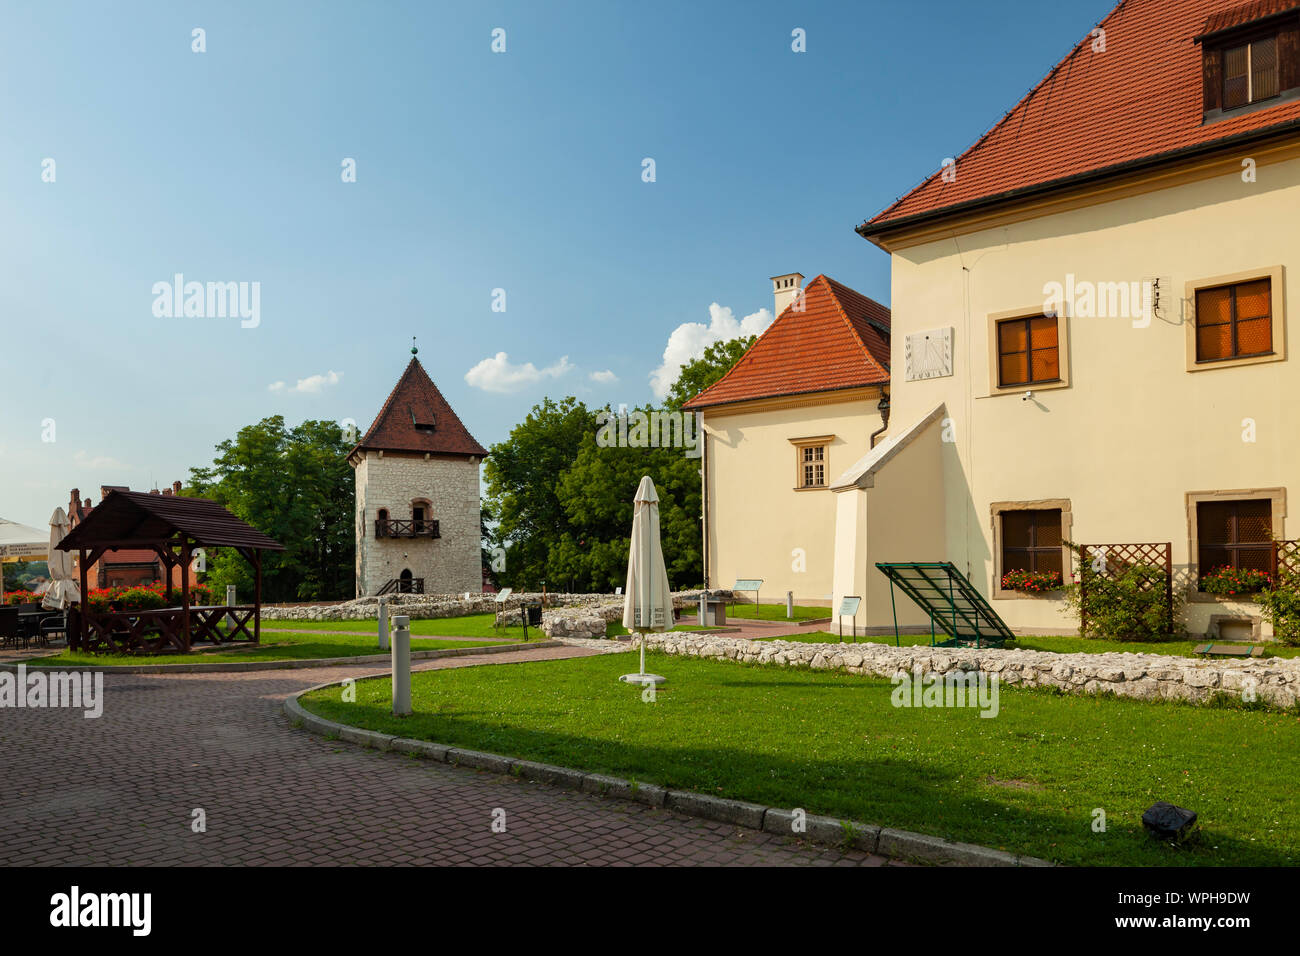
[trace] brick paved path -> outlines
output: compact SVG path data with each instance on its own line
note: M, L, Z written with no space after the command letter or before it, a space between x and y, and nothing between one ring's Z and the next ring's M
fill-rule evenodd
M291 729L281 710L282 698L314 684L377 672L378 667L362 665L250 673L150 675L106 675L104 716L92 721L73 710L0 710L0 865L602 864L879 865L880 857L797 844L784 838L498 775L358 748ZM593 651L565 647L430 661L414 669L508 663L513 660L583 656ZM191 833L192 809L205 810L207 833ZM505 809L507 833L491 832L493 809Z

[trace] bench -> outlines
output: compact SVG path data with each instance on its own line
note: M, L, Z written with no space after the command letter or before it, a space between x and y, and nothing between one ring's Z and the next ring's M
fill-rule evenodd
M1264 647L1257 645L1240 645L1207 643L1197 646L1193 652L1202 656L1216 656L1249 657L1258 658L1263 656Z

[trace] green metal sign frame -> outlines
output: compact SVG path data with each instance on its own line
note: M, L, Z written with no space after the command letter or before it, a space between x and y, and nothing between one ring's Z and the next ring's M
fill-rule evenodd
M951 562L877 562L876 566L890 581L896 645L900 644L895 593L896 586L930 616L932 646L999 646L1015 635L979 592ZM944 641L937 641L937 630L948 636Z

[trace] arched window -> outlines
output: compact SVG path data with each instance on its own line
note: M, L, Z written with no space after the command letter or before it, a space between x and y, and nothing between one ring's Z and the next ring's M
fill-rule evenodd
M409 568L402 571L399 577L400 582L399 587L399 593L411 593L412 589L413 575Z

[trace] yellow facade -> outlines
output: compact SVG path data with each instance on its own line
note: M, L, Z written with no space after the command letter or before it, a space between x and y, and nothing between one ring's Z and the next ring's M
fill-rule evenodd
M740 578L763 578L761 601L783 600L790 591L799 605L829 605L833 587L836 496L826 487L798 490L797 450L806 439L826 439L825 485L867 451L872 433L882 427L876 387L712 407L704 410L707 574L711 588L729 588Z
M942 406L941 435L934 449L885 464L873 486L835 492L865 500L842 505L838 549L844 588L856 587L856 539L866 540L867 560L933 560L932 507L918 501L914 489L926 487L943 500L943 557L961 567L1012 628L1029 633L1071 632L1076 626L1059 594L1041 598L1001 592L994 506L1038 501L1060 503L1073 541L1092 544L1171 541L1180 586L1190 595L1187 622L1192 633L1205 633L1215 615L1259 616L1254 604L1218 601L1195 592L1194 503L1207 495L1265 497L1273 502L1273 535L1296 537L1286 515L1288 498L1300 484L1300 449L1294 419L1300 406L1300 378L1289 351L1300 306L1294 273L1300 262L1300 160L1279 156L1243 177L1242 156L1230 156L1183 174L1127 184L1124 189L1018 211L882 241L892 251L892 437ZM1078 295L1062 307L1061 384L1031 390L997 388L993 323L1003 316L1041 312L1053 283L1076 290L1155 280L1161 286L1162 315L1105 316ZM1196 365L1188 356L1196 287L1251 275L1273 278L1274 355L1258 361ZM906 382L903 350L908 334L947 326L953 328L952 374ZM859 623L889 625L888 601L870 596ZM905 546L911 528L916 530L916 549ZM926 473L938 461L941 483ZM914 439L919 451L934 436Z

